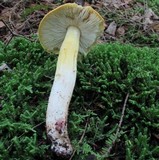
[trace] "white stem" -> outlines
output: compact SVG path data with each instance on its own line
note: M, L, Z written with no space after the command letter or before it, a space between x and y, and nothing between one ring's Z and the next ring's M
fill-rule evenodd
M68 109L69 105L72 95L76 79L77 67L77 59L79 46L80 32L78 28L76 27L70 26L67 30L67 32L64 40L61 47L59 54L56 71L54 80L50 95L49 100L47 111L46 120L47 136L51 139L52 143L52 148L55 153L60 155L67 156L71 154L73 150L68 136L67 125Z

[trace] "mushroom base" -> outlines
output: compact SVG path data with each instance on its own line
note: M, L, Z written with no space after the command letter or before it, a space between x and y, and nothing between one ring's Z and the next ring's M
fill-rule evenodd
M47 134L49 139L51 140L52 144L51 148L53 152L60 156L62 156L67 157L71 155L73 151L73 149L70 142L67 131L67 125L65 120L58 120L50 130L48 130Z

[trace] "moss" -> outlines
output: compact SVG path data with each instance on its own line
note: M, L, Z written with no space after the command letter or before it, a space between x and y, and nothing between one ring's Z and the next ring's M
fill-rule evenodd
M92 155L96 156L100 160L107 156L111 159L119 158L120 159L155 159L159 157L158 137L159 119L158 121L159 113L159 92L158 88L159 84L159 50L145 47L143 48L137 48L130 45L122 45L118 43L112 44L105 44L94 47L87 56L83 58L82 62L78 62L78 72L76 84L73 96L71 101L69 113L69 132L72 143L77 150L73 160L84 160ZM52 159L61 160L51 153L49 142L45 134L45 115L49 93L54 78L57 56L45 53L38 42L30 42L24 39L15 39L5 48L4 44L0 43L0 64L6 63L13 71L0 71L0 100L1 108L0 113L1 117L0 128L0 135L1 139L0 146L0 159L31 159ZM120 119L124 101L128 92L129 96L121 128L119 134L110 154L106 155L107 150L112 144ZM82 143L78 143L85 129L87 122L87 126Z

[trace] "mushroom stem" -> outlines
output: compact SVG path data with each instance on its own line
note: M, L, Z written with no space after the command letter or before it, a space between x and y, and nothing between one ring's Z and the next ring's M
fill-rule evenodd
M71 155L73 150L68 136L67 125L68 109L69 105L72 95L76 79L77 67L77 59L79 46L80 32L78 28L73 26L70 26L67 30L67 32L64 40L60 49L55 76L53 84L50 95L49 100L46 117L46 124L47 134L49 138L52 142L52 147L51 147L54 152L59 155L66 156Z

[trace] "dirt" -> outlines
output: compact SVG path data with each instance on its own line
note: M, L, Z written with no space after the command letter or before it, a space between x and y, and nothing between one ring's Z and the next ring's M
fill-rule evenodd
M13 1L6 0L1 3L0 4L0 39L6 43L8 43L9 42L11 37L14 36L23 36L29 38L30 36L31 35L36 33L37 31L38 26L41 20L46 13L53 8L54 8L59 4L50 3L52 2L48 0L44 0L37 3L36 1L22 1L17 0Z
M84 0L76 0L77 2L86 6L90 5L95 9L105 18L106 22L106 26L105 31L103 35L99 41L99 43L110 41L118 40L122 42L126 42L129 41L129 37L127 37L128 33L131 32L131 28L138 28L139 32L147 36L150 32L159 34L159 17L154 13L152 9L144 6L144 4L136 2L135 0L102 0L100 1L90 0L84 3ZM64 0L63 2L52 0L40 0L42 1L30 0L25 1L23 0L13 0L15 1L7 0L3 0L0 3L0 40L4 41L7 45L14 36L23 36L29 39L32 35L37 33L38 26L41 20L46 13L56 7L64 3L73 2L73 0ZM129 12L133 12L134 6L140 7L145 9L143 14L137 13L129 14ZM134 41L136 35L132 35L135 37L129 42Z

